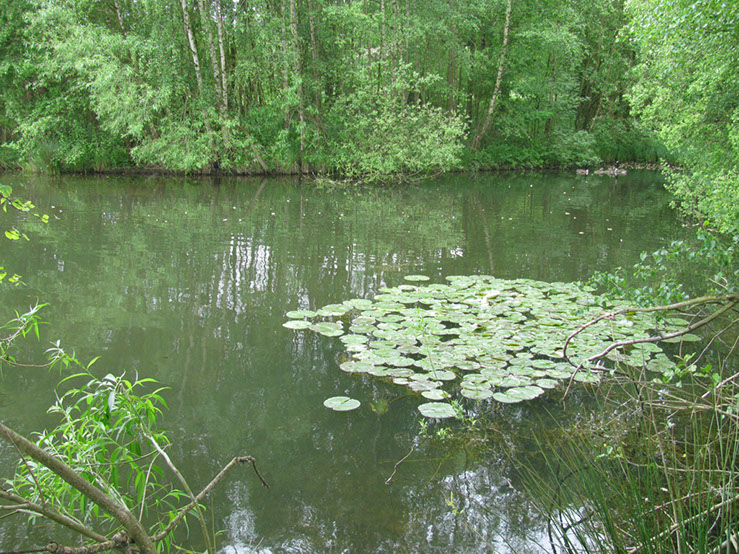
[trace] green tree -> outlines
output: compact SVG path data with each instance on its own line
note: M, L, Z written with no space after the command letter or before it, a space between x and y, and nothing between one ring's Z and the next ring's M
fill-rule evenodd
M653 128L668 147L676 152L686 171L673 174L670 187L681 201L687 212L710 219L719 230L737 233L739 228L739 120L739 67L736 62L736 50L739 45L739 4L716 0L632 0L627 4L633 21L630 28L638 44L640 63L636 69L637 81L629 97L640 119Z

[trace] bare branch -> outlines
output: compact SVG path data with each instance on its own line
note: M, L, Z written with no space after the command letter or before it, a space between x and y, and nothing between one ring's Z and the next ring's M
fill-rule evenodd
M733 308L739 301L739 293L729 294L730 295L701 297L695 299L670 305L647 308L628 308L606 313L594 319L583 325L571 334L566 340L563 349L563 357L576 368L569 381L564 397L566 398L574 380L575 375L586 365L602 358L615 349L636 344L661 342L668 339L675 338L688 334L708 324ZM678 331L639 339L635 339L613 342L601 352L585 359L576 365L566 354L567 347L573 338L587 328L604 319L612 319L617 315L628 313L644 313L670 311L690 306L723 303L724 305L704 318Z
M568 345L576 336L589 327L605 319L612 319L618 315L630 313L647 313L671 311L693 306L698 305L729 302L727 310L739 302L739 293L735 293L718 296L705 296L669 305L656 306L647 308L627 308L605 313L590 321L583 325L567 337L563 349L563 357L570 361L566 353ZM664 340L663 337L657 340ZM641 342L650 342L646 340Z
M398 466L403 462L412 454L414 450L414 446L412 446L410 450L407 455L406 455L395 464L393 471L389 478L385 481L385 485L389 485L391 480L395 475L397 471Z
M190 504L181 509L177 516L169 523L165 529L153 537L154 541L159 541L165 538L187 513L202 501L207 495L225 476L230 469L235 465L239 463L251 463L263 486L268 488L269 486L258 471L255 460L252 456L235 457L225 466L198 495L194 497Z

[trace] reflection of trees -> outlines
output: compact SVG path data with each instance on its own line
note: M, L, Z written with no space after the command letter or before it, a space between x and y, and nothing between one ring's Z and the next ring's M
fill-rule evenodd
M489 273L492 258L497 276L504 278L525 277L548 281L568 281L587 278L594 270L634 263L634 243L644 250L656 246L676 233L676 226L669 209L667 196L663 190L648 186L652 174L637 173L616 181L611 178L590 178L587 182L568 175L544 177L536 174L515 175L504 181L505 187L498 182L499 177L478 178L464 202L464 228L468 257L475 262L466 272Z

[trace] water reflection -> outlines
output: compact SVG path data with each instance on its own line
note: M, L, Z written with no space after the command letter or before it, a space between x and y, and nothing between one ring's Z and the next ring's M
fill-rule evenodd
M212 498L215 521L225 532L222 552L433 551L545 552L541 527L508 460L491 444L473 456L462 446L436 446L419 437L417 401L389 383L347 375L337 369L342 346L338 341L282 328L286 311L374 295L381 287L397 285L407 273L425 273L438 282L451 274L484 273L500 277L571 281L600 270L633 263L641 250L656 247L680 231L654 175L634 172L621 180L533 174L443 178L419 186L393 189L320 190L283 180L223 180L216 186L205 180L160 178L25 178L5 181L59 217L48 228L32 225L30 243L3 253L5 265L25 275L27 288L0 292L4 305L25 305L38 298L50 303L45 317L54 324L43 340L58 338L88 359L100 354L99 371L138 371L171 386L165 423L175 444L172 454L197 489L234 455L255 456L273 487L264 491L248 471L235 471ZM49 404L57 375L3 375L1 416L26 429L42 426L44 418L17 413L18 405L40 415ZM549 396L523 408L471 403L464 407L505 430L503 440L516 445L527 422L543 411L555 409L558 403ZM363 400L361 410L339 415L322 408L323 399L342 393ZM7 551L18 545L28 528L3 521L0 546ZM369 407L382 399L391 405L388 413L378 417ZM413 446L414 451L387 486L384 481ZM0 457L5 464L14 454L2 447ZM196 535L187 539L198 548Z

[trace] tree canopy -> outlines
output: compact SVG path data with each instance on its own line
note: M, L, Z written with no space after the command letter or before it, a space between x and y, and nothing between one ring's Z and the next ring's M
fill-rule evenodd
M633 59L633 44L618 37L627 17L620 0L579 0L567 5L539 0L475 0L471 2L400 0L365 1L287 0L225 2L214 0L167 2L160 0L46 1L2 0L0 47L0 130L4 144L2 161L42 170L99 170L142 165L186 172L222 170L236 172L328 171L352 177L426 173L460 167L510 167L588 164L620 158L656 160L657 153L630 118L625 98Z

